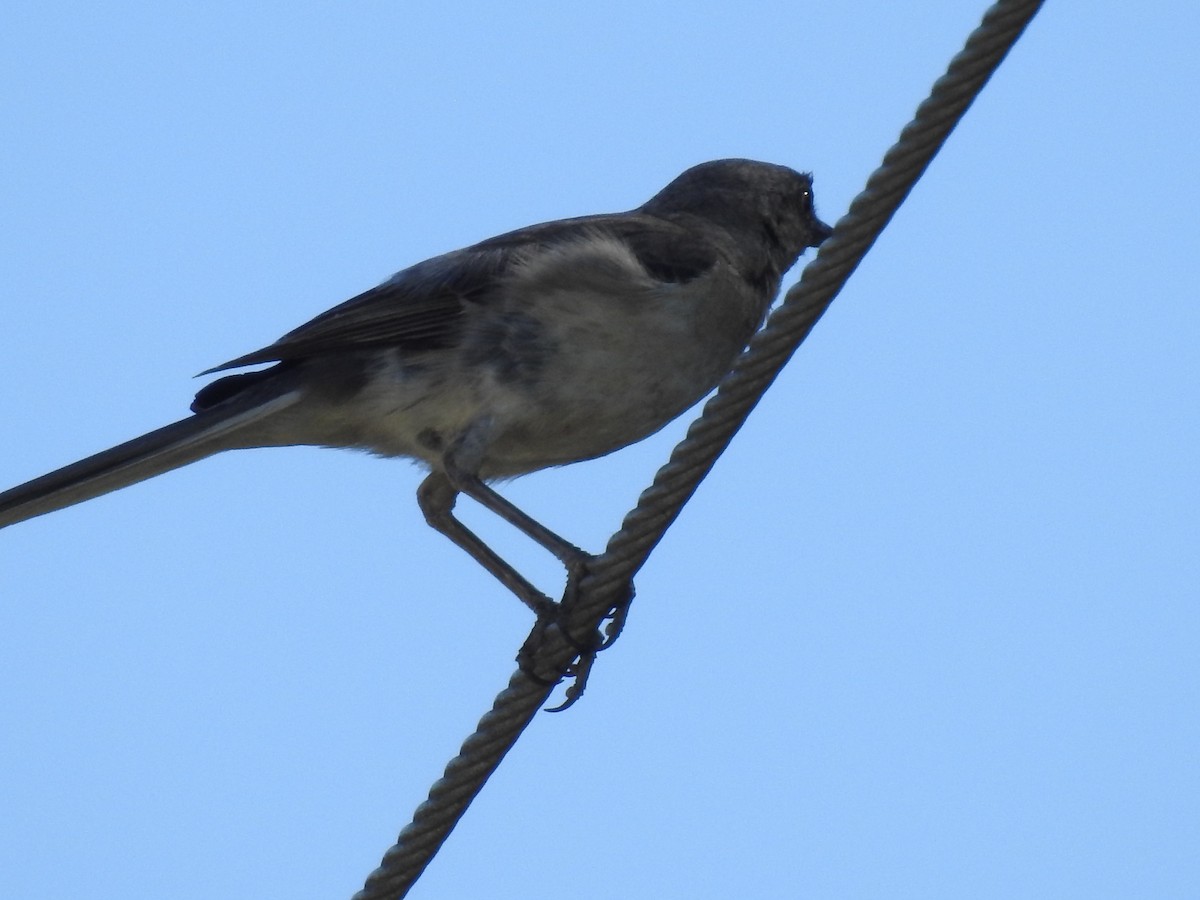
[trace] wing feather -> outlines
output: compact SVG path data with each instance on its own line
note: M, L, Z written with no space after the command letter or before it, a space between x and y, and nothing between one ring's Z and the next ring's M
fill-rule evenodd
M269 345L200 373L209 374L255 364L302 359L320 354L357 351L377 347L393 347L412 352L434 350L453 345L460 337L466 312L471 305L486 304L502 293L506 275L517 263L553 246L584 240L599 233L612 235L626 242L650 277L663 282L684 283L708 271L718 258L714 245L678 224L644 214L630 213L569 219L533 226L491 238L471 247L426 260L400 272L387 281L328 310Z

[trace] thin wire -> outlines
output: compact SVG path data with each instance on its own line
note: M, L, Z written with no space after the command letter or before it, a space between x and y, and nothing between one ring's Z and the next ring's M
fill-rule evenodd
M629 596L632 579L764 393L836 296L951 132L1041 6L1041 0L1001 0L993 5L933 88L815 258L750 345L631 512L580 583L561 624L572 634L594 634L612 609ZM392 900L406 895L471 802L551 692L579 651L551 626L524 667L518 670L438 781L354 900Z

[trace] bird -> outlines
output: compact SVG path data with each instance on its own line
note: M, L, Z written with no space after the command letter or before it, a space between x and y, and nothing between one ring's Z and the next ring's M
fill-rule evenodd
M384 457L411 458L428 468L416 497L426 522L470 555L540 617L556 604L452 514L458 495L468 495L555 555L571 574L591 557L501 496L488 482L603 456L655 433L712 390L761 325L786 273L806 249L819 246L832 231L815 215L812 176L780 165L744 159L720 159L690 167L635 210L557 220L519 229L417 263L289 332L275 342L200 373L221 376L196 393L190 416L0 493L0 529L88 500L227 450L302 445L359 449Z

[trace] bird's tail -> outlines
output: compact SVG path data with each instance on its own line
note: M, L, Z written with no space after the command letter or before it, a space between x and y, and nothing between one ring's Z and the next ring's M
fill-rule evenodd
M294 404L299 398L298 392L286 392L260 403L224 403L79 461L0 493L0 528L82 502L188 464L226 449L250 446L245 437L264 421Z

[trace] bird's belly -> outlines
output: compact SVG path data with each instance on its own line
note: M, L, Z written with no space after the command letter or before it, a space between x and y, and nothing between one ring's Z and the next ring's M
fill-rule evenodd
M615 322L605 315L589 316L582 309L573 317L558 317L559 327L546 337L553 348L542 371L527 384L513 384L508 398L494 397L492 406L499 411L483 474L507 475L601 456L652 435L708 393L728 369L756 323L725 329L698 329L686 317L662 315L662 311L647 307L644 315L633 314Z
M725 373L757 324L759 311L739 304L728 285L716 285L709 296L692 292L681 309L671 294L640 298L616 310L613 297L564 296L562 307L554 309L554 297L543 297L537 318L524 315L497 316L490 322L486 340L465 340L457 349L419 358L403 358L393 350L377 356L362 391L328 410L325 445L361 447L384 456L413 456L437 468L449 454L469 444L468 466L484 477L505 477L603 455L652 435L708 393Z

